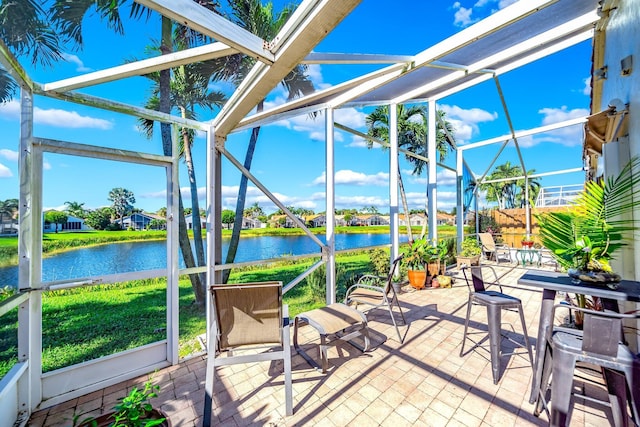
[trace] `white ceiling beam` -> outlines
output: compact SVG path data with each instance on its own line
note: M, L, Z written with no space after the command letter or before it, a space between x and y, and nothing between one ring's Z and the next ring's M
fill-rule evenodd
M526 52L534 50L540 46L547 44L555 45L554 40L558 40L565 36L593 23L599 19L596 12L594 11L526 40L500 52L469 65L466 69L454 72L442 78L407 92L391 100L391 103L403 103L420 95L433 90L441 86L447 85L470 74L487 71L486 69L496 64L521 55Z
M593 38L593 29L591 28L574 36L529 55L527 55L515 61L494 70L484 70L477 77L473 78L446 90L440 91L428 98L410 98L415 102L425 102L431 98L439 100L490 79L495 75L501 75L542 58L548 56L589 39ZM491 71L491 73L486 72Z
M386 73L372 79L367 80L356 87L338 96L330 101L329 104L334 108L340 107L357 97L369 92L379 87L383 86L390 81L390 79L396 78L406 73L403 68L392 73Z
M480 39L484 38L521 19L557 2L559 0L530 0L515 3L502 9L479 22L457 33L443 41L425 50L417 55L415 60L417 66L429 62L436 60L462 47L470 44Z
M73 92L59 92L53 91L45 92L39 87L38 83L34 83L34 93L52 98L75 103L81 105L86 105L106 110L143 118L151 120L181 125L190 128L205 131L209 131L209 125L201 122L172 115L154 110L133 106L129 104L119 102L90 95Z
M275 61L275 56L268 48L267 43L262 39L191 0L135 0L136 2L196 31L228 45L237 50L266 63L270 64Z
M505 135L474 143L467 144L462 146L458 146L458 149L463 151L497 143L502 143L510 140L514 137L519 138L536 134L544 133L566 127L585 123L587 120L587 116L576 118L531 129L521 131L517 131L512 134Z
M298 7L307 12L305 16L295 16L295 20L298 24L295 29L288 27L282 30L292 35L281 45L277 47L276 52L277 61L270 66L260 63L256 63L253 68L221 110L213 123L217 136L223 137L233 130L242 119L297 65L301 62L308 53L346 16L359 4L361 0L343 0L339 2L332 2L328 0L318 2L306 0ZM315 4L316 8L308 8L306 4Z
M308 64L385 64L408 63L413 62L414 56L404 55L365 54L327 53L310 52L301 63Z
M237 127L233 129L231 133L241 132L242 131L275 123L279 121L308 114L313 114L317 112L320 114L329 106L325 104L310 104L312 105L291 110L287 109L278 113L272 113L267 116L263 116L258 120L253 120L249 122L242 121ZM254 118L253 114L250 118Z
M396 65L380 70L375 71L365 75L311 94L304 96L256 114L246 117L240 121L234 132L251 127L259 126L259 123L265 121L274 116L282 116L283 113L292 112L291 116L296 116L303 113L299 111L300 108L321 99L354 87L373 78L391 73L396 73L401 72L404 68L404 64L396 64ZM314 108L314 112L327 107L323 104L317 108Z
M525 2L517 2L503 9L441 42L423 51L415 56L410 68L406 72L411 72L420 67L425 66L462 47L496 32L502 28L556 2L557 0L532 0ZM336 106L346 103L363 95L393 80L399 76L389 76L386 81L378 78L375 85L363 85L357 90L353 90L341 96L341 99L330 104Z
M57 91L62 92L95 85L134 76L139 76L166 69L180 66L186 64L205 61L236 53L236 50L220 42L210 44L167 54L97 71L79 76L41 85L45 91Z

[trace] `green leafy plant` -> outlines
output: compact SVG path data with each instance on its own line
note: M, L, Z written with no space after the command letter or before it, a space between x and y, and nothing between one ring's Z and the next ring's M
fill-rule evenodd
M593 271L610 271L609 261L626 243L633 231L638 229L631 214L640 194L640 157L633 157L622 169L618 175L599 182L593 181L586 182L584 189L566 212L549 212L535 215L540 229L540 241L551 253L560 266L566 269L572 268Z
M153 409L149 399L157 397L157 393L160 389L159 385L155 385L149 380L144 385L144 389L140 390L135 386L127 396L121 399L120 403L114 407L116 412L113 416L115 421L110 427L152 427L163 423L166 418L154 419L149 419L148 417Z
M440 256L440 250L437 245L425 238L421 238L415 240L411 245L402 260L405 265L414 270L423 270L428 263L438 260Z
M152 383L150 378L144 385L142 390L135 387L131 390L127 396L119 399L119 403L114 408L114 413L110 414L109 419L115 420L107 425L110 427L152 427L162 424L166 418L152 418L153 408L149 400L156 397L160 387ZM89 426L94 427L98 425L98 421L92 417L84 419L78 422L79 417L77 415L74 419L74 426Z
M460 256L467 257L471 257L476 256L481 254L481 247L476 238L474 237L468 237L463 240L461 248Z

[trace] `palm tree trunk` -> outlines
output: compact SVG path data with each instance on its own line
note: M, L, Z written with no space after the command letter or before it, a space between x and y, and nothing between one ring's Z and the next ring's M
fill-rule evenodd
M226 259L227 264L234 262L238 247L246 199L246 195L248 182L248 178L242 173L237 201L234 220L233 228ZM260 130L260 126L252 129L252 133L245 157L244 167L250 171L252 160ZM227 283L231 270L229 269L223 271L223 283ZM263 110L264 101L261 101L257 106L258 113Z
M185 265L188 268L196 267L187 231L181 193L179 193L179 211L178 215L179 231L179 244ZM160 87L159 96L159 111L166 113L170 113L171 108L170 91L170 70L160 70L159 87ZM162 32L161 51L163 55L172 53L172 23L168 18L162 17ZM205 305L205 292L204 283L198 274L190 274L189 276L194 293L196 305L203 309ZM161 121L160 125L163 150L165 156L172 156L172 151L171 125Z
M410 216L405 192L403 183L402 176L398 169L398 182L404 213L405 211L405 219L407 226L406 226L409 242L413 242L413 238L410 220Z
M205 260L204 245L202 235L202 228L201 224L199 203L197 191L198 191L193 163L191 142L188 135L187 129L183 127L183 141L185 162L187 169L190 186L192 213L193 235L197 265L200 266L205 266ZM200 281L205 282L204 273L200 273ZM184 110L183 112L183 117L187 118Z

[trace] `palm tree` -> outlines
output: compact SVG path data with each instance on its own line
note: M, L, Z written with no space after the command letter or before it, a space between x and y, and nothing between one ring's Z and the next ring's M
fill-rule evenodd
M515 208L516 181L508 178L514 178L523 175L522 168L518 165L513 165L508 161L503 164L496 167L491 174L486 177L488 181L508 179L503 181L481 184L479 189L487 191L486 201L497 202L500 209Z
M133 205L136 201L133 193L129 190L122 188L113 188L109 193L108 200L112 202L112 207L115 213L120 218L120 222L121 228L123 225L123 219L126 214L132 211Z
M66 211L71 215L78 218L85 218L86 214L86 210L83 208L84 204L84 203L66 201L64 204L67 205Z
M523 207L527 206L527 200L525 200L527 192L528 190L528 201L535 201L539 192L541 187L541 183L539 182L539 178L529 178L525 179L520 179L516 181L516 186L519 190L516 196L516 206ZM535 169L532 169L527 172L527 176L531 176L535 173ZM532 203L528 203L531 205Z
M524 175L522 167L518 165L513 165L508 161L503 164L496 167L491 174L487 176L487 180L501 180L497 182L487 183L480 185L480 189L487 192L486 201L497 202L500 209L508 209L518 207L523 207L527 204L525 199L526 189L525 179L514 179ZM537 178L527 178L528 182L529 200L535 200L539 191L541 185ZM529 170L526 175L531 175L535 173L535 170Z
M118 33L124 32L118 9L125 4L127 0L75 0L71 2L64 0L57 0L53 6L53 17L61 32L80 47L82 46L82 22L85 15L95 7L95 11L107 22L107 26ZM185 265L188 269L196 265L188 235L181 192L178 196L178 211L179 244ZM158 87L157 98L157 111L169 114L172 108L171 91L171 71L167 69L159 72L157 76ZM174 45L173 24L170 19L162 16L161 25L161 38L159 50L164 55L172 53ZM205 284L199 275L191 274L190 278L194 292L196 304L203 308L205 301ZM164 156L172 156L172 144L171 125L161 121L160 128L163 151ZM185 27L176 26L176 34L182 34L181 38L191 43L204 40L204 36ZM130 16L137 18L150 15L150 11L134 1L131 5ZM202 6L212 9L218 6L215 2L199 2ZM193 223L200 224L199 220Z
M207 92L209 76L200 73L201 68L194 63L176 68L171 79L170 104L179 110L183 118L197 119L196 107L210 109L222 106L227 97L220 91ZM193 234L197 265L202 266L206 265L201 222L199 215L200 211L196 175L193 161L192 150L195 134L192 129L183 127L178 130L180 135L179 144L180 156L184 159L189 180L191 199L191 212L193 228ZM158 109L160 100L159 73L153 73L146 76L155 82L151 96L147 103L146 107L150 109ZM153 120L142 118L138 120L140 127L150 140L153 135ZM173 41L179 50L185 47L186 39ZM175 30L174 35L181 35L185 33ZM201 276L200 281L204 283L205 278ZM204 303L204 297L201 302Z
M427 149L426 140L428 131L426 106L420 105L406 106L400 103L397 107L397 122L398 146L420 155L427 157ZM389 106L380 106L367 116L366 121L369 135L389 143ZM398 169L398 183L407 225L408 240L413 241L412 233L409 216L409 210L401 173ZM440 156L440 161L444 160L450 148L445 132L437 126L436 149ZM406 159L414 165L413 174L420 175L426 166L426 162L409 155L405 155ZM451 124L443 120L447 128L451 133L452 129ZM373 142L368 140L367 144L369 148L373 147ZM438 111L439 116L444 119L444 112Z
M285 6L279 13L275 13L272 2L263 4L261 0L229 0L232 16L227 18L239 26L265 40L273 40L279 31L294 11L294 6ZM213 65L212 74L214 80L220 80L231 81L237 85L244 79L255 63L255 59L240 53L215 60L205 64L206 68ZM233 263L237 252L246 198L248 179L245 175L242 175L237 199L233 229L227 254L226 263ZM287 91L289 100L301 95L313 92L313 85L306 74L306 65L297 65L284 79L281 83ZM252 129L250 140L245 157L244 166L247 170L251 169L252 160L260 130L260 126ZM262 112L264 105L264 100L260 100L257 105L257 113ZM227 282L231 270L224 270L223 275L223 282Z
M54 20L50 13L42 7L42 1L28 0L14 0L0 3L0 38L16 56L30 55L32 64L39 63L44 66L50 66L55 62L62 59L59 35L49 23ZM11 99L19 87L6 70L0 68L0 102L5 102Z

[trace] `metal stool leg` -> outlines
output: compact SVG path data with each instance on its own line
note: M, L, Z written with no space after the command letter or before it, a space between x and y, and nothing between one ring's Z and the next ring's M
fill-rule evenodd
M552 397L551 408L550 425L554 427L563 427L567 426L573 383L573 378L576 360L572 354L561 351L554 351L553 357L554 359L552 373Z
M500 375L500 363L501 325L501 307L494 305L488 305L487 308L488 324L490 348L492 371L494 384L498 383Z
M547 412L549 415L548 408L546 399L546 395L550 385L550 380L552 369L552 348L548 343L544 343L544 351L545 351L543 360L542 377L540 384L539 396L537 400L535 409L534 410L534 415L538 417L544 408ZM542 349L537 350L542 352Z
M460 352L460 356L462 357L464 352L464 348L467 334L468 327L470 315L472 303L471 299L471 295L468 300L467 306L467 310L464 327L463 339Z
M530 361L533 370L533 368L534 364L533 359L532 347L531 347L527 332L525 319L524 317L523 308L521 304L518 307L523 333L524 341L525 344L527 349Z

